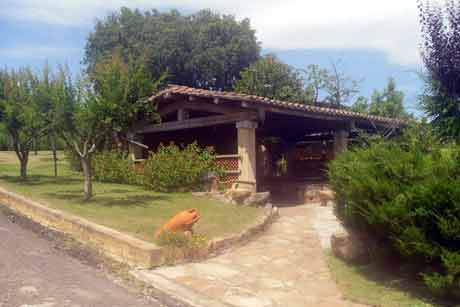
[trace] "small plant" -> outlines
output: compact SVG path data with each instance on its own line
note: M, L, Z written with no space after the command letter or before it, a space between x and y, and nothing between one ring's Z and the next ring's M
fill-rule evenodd
M204 246L208 240L204 236L195 234L189 234L182 232L174 232L168 231L170 232L164 232L158 236L157 241L157 245L164 246L180 248L185 248L190 249Z
M139 177L135 171L134 162L129 158L127 153L120 150L112 150L110 151L104 151L95 154L93 160L93 171L95 180L103 182L134 184L139 183Z
M207 253L206 244L207 246L207 238L201 235L193 234L189 234L181 232L164 232L157 237L156 243L160 246L164 247L164 254L166 259L166 263L171 264L177 263L184 259L192 259L190 260L199 259L205 257Z
M196 142L184 147L180 147L172 142L169 146L160 145L156 152L151 153L145 164L143 181L146 186L153 190L165 192L166 191L182 191L180 192L199 190L203 185L206 175L213 173L220 174L220 167L215 163L216 157L212 148L200 148Z

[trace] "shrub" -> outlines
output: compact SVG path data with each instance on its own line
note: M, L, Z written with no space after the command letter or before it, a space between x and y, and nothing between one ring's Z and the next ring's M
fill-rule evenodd
M195 234L191 235L186 234L182 232L170 232L166 231L159 235L156 241L159 246L171 247L189 249L198 248L206 245L207 239L203 236Z
M144 171L144 184L151 189L159 191L190 191L197 190L201 188L206 175L211 172L219 173L220 171L215 162L215 155L212 148L200 148L196 142L182 148L172 143L168 146L160 145L157 151L151 153L145 164Z
M419 268L428 287L439 294L456 296L460 294L460 146L439 143L428 129L418 127L418 129L410 129L402 136L393 140L378 139L370 142L369 146L359 146L344 153L331 163L329 169L330 182L337 194L337 210L344 221L352 226L368 232L388 243L388 247L412 262L420 264Z
M139 183L139 177L135 171L134 162L129 158L127 153L119 150L111 150L109 151L103 151L95 154L93 160L93 173L95 180L103 182L134 184Z
M182 232L164 232L157 238L156 242L158 245L163 247L163 255L167 264L171 264L180 263L184 259L197 260L202 259L206 256L207 252L207 238L203 236L195 234L191 235L188 235Z

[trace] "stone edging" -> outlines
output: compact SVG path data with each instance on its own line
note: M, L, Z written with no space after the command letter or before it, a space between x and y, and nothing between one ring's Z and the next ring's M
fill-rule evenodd
M42 225L69 235L78 241L92 244L100 251L112 258L120 262L144 268L150 268L162 264L163 260L161 248L153 244L130 236L107 227L97 224L76 216L58 210L52 209L46 206L0 187L0 203L6 206L20 214Z
M152 268L168 263L168 260L165 254L165 249L152 243L141 240L107 227L91 222L87 220L46 206L0 187L0 204L5 206L30 219L42 225L69 235L78 241L84 243L89 243L93 245L101 252L117 261L142 268ZM256 223L240 233L229 237L213 239L208 243L204 257L211 257L216 255L236 244L241 244L246 242L255 235L266 229L279 215L278 208L274 207L266 210L265 214L257 219Z

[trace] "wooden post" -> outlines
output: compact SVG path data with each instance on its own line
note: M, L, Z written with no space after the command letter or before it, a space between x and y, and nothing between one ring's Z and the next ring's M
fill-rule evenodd
M334 134L334 157L337 157L338 155L346 150L348 145L348 140L349 132L345 130L339 130L341 131L336 131Z
M240 157L239 166L240 174L237 183L237 188L240 189L249 190L252 192L256 192L257 185L256 176L257 149L256 146L256 130L258 126L257 122L251 121L241 121L236 123L238 142L238 153Z

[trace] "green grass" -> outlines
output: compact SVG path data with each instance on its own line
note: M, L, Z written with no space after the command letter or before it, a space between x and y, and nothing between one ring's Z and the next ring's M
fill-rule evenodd
M400 263L386 263L376 262L366 265L361 265L349 264L335 257L332 252L328 252L326 257L332 274L347 300L354 302L371 306L390 307L420 307L443 306L455 306L448 304L443 304L435 300L419 280L414 280L413 275L402 273L404 269Z
M139 186L95 182L93 186L94 196L90 201L83 201L83 180L81 174L71 171L64 158L63 154L59 154L58 178L54 177L52 157L50 152L39 152L37 157L31 152L29 166L29 179L23 183L19 178L19 163L13 152L0 152L0 185L51 207L56 208L132 235L141 239L153 242L155 230L177 213L188 208L198 208L201 214L201 219L195 226L195 232L209 239L235 233L240 231L252 223L262 211L261 209L228 205L215 200L194 197L189 193L159 193L147 190Z

